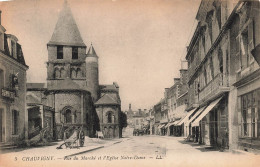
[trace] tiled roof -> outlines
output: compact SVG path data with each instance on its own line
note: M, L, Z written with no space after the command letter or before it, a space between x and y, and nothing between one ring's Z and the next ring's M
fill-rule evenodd
M95 104L96 105L121 105L119 104L117 99L115 99L108 94L104 94Z
M76 23L73 17L71 10L68 6L66 2L65 2L62 10L59 15L58 22L57 20L56 26L52 35L51 39L48 44L59 45L80 46L86 46L83 41L81 37L81 35Z
M41 101L37 99L37 98L32 95L27 95L26 98L26 102L28 103L41 104Z
M48 86L44 83L26 83L27 89L46 89L47 87Z

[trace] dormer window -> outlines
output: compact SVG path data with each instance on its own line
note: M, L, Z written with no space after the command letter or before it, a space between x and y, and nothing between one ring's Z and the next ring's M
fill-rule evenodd
M57 46L57 59L63 59L63 46Z
M12 57L16 57L15 52L15 42L13 41L11 41L11 55Z
M72 59L78 59L78 47L72 47Z

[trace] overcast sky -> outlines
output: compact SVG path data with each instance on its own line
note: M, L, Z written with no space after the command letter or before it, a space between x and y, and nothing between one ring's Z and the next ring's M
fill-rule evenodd
M179 70L181 66L181 60L185 59L186 48L196 26L195 16L201 0L68 0L69 7L70 6L85 44L88 46L92 43L99 57L99 62L100 84L110 84L115 81L119 84L123 110L127 109L130 102L133 109L144 108L148 109L158 102L163 97L164 89L173 85L173 77L179 77ZM14 34L19 40L19 42L22 46L26 62L29 67L27 74L27 82L46 82L46 62L48 57L47 52L47 44L51 37L58 18L59 13L63 5L63 0L16 0L18 1L0 2L0 8L2 11L2 25L7 29L6 33Z

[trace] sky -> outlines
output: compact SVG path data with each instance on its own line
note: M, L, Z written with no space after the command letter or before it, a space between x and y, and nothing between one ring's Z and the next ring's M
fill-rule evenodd
M185 60L186 48L192 36L197 24L195 17L201 0L67 0L81 34L83 40L89 49L91 41L99 58L99 80L100 84L111 84L116 81L120 87L120 94L122 105L122 110L127 110L130 102L133 109L149 109L163 98L164 94L164 89L173 86L173 78L179 77L179 71L181 67L181 60ZM48 60L47 45L53 33L58 17L63 5L64 0L17 0L15 1L0 2L0 10L2 10L2 25L6 28L6 33L15 35L18 39L22 47L26 62L29 67L27 74L27 82L46 82L47 73L46 64Z

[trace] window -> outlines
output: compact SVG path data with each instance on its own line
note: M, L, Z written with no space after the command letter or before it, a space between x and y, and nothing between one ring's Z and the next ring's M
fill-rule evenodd
M63 59L63 46L57 46L57 59Z
M0 91L4 86L4 71L0 69Z
M11 56L14 57L15 57L15 42L13 41L11 41Z
M72 47L72 59L78 59L78 48L76 47Z
M250 66L251 60L253 60L253 58L251 56L251 51L254 47L253 40L253 22L250 22L248 26L243 30L239 37L240 43L240 63L242 71L244 69L245 69Z
M60 71L57 67L54 71L54 74L55 78L60 78L61 77L60 72Z
M243 69L249 66L249 61L248 46L248 32L246 29L241 35L241 52L242 60L241 64L242 68Z
M241 99L241 118L242 123L241 126L242 131L241 133L242 137L249 137L254 138L259 137L259 124L260 122L258 116L259 118L259 106L255 105L257 104L257 99L258 101L260 100L259 97L260 90L256 90L258 91L258 95L257 95L256 91L252 92L242 96Z
M214 12L213 10L212 10L208 12L206 17L206 21L208 26L208 32L210 37L211 43L213 39L212 38L212 32L213 34L212 29L212 24L213 20L212 20Z
M72 123L72 113L70 109L67 109L65 113L64 119L65 117L64 122L67 123Z
M60 72L61 78L65 78L66 76L66 72L64 68L61 68Z
M12 112L12 133L13 135L17 135L18 133L18 111L14 110Z
M112 123L112 113L110 111L107 116L107 121L108 123Z
M81 78L82 74L81 76L81 69L79 68L77 68L76 72L76 76L77 78Z
M73 68L71 68L71 78L76 78L76 70Z

